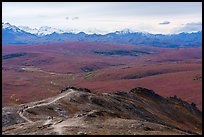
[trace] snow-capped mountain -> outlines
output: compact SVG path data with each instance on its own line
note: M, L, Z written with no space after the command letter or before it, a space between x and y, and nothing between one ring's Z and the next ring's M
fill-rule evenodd
M35 28L33 29L27 26L18 26L18 28L25 31L26 32L33 34L37 34L38 33L38 29Z
M18 32L22 32L22 30L15 26L10 24L11 23L6 23L2 22L2 29L13 30L11 31Z
M60 33L58 34L62 33L65 33L65 31L58 29L46 26L40 27L39 29L35 28L33 29L29 27L25 26L18 26L20 29L25 31L26 32L30 32L28 33L34 34L40 36L42 36L54 33L55 32L56 33Z
M21 44L37 44L41 43L64 42L72 41L89 42L104 42L111 43L126 44L146 46L147 45L159 47L167 47L171 48L184 47L201 47L202 45L202 31L193 33L182 33L169 35L159 34L153 34L145 32L139 32L133 31L129 29L124 29L120 31L116 31L111 33L107 33L102 35L92 34L88 34L84 32L77 32L77 30L62 30L46 26L32 29L33 28L23 26L17 27L8 23L2 23L2 40L4 44L14 43Z
M123 34L134 33L134 31L127 28L125 29L124 29L120 31L116 31L115 34L120 34L118 35L122 34L121 35Z
M38 35L46 35L51 34L55 32L56 33L60 33L58 34L63 33L65 33L65 31L58 29L46 26L42 26L44 27L40 27L38 31Z
M75 33L75 34L79 32L78 30L74 29L67 29L65 30L54 28L47 26L43 26L39 28L31 28L27 26L18 26L12 25L9 23L3 23L2 21L2 29L9 29L14 31L15 32L19 32L23 31L29 33L34 34L38 36L43 36L48 35L54 33L60 34L65 33Z

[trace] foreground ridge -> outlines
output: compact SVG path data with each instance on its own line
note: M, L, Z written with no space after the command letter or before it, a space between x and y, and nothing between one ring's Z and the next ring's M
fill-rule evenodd
M177 96L165 98L148 89L140 87L136 87L128 92L121 91L116 93L95 93L89 89L76 87L65 87L59 95L43 100L36 102L32 102L12 107L4 107L2 111L2 134L32 134L36 135L53 134L62 134L67 135L76 134L83 135L88 134L92 135L97 134L99 135L104 134L126 134L135 135L162 134L166 135L171 134L202 134L202 112L198 109L194 103L190 104L176 97Z

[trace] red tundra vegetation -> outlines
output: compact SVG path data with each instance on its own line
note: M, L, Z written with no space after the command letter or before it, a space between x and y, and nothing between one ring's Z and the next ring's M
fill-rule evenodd
M163 48L159 48L148 46L140 46L113 44L90 42L67 42L69 43L53 44L29 45L3 45L2 66L2 85L3 93L2 91L3 106L13 105L43 99L58 94L60 90L67 86L75 86L97 90L97 92L105 92L128 91L133 88L138 86L154 90L154 91L163 96L176 96L191 103L194 102L202 110L202 48L183 48L177 49Z

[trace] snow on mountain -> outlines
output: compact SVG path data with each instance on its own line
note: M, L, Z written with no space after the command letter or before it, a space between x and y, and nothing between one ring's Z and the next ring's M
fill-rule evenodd
M46 35L51 34L55 32L56 33L65 33L65 31L58 29L46 26L42 26L44 27L41 27L38 29L38 33L36 34L41 35Z
M18 28L25 31L26 32L28 32L32 34L37 34L38 33L38 29L35 28L33 29L27 26L18 26Z
M15 26L10 24L11 23L3 23L2 21L2 29L14 30L12 31L17 32L22 32L22 30Z
M124 29L120 31L116 31L115 33L121 35L119 34L124 34L133 33L135 32L129 29Z
M25 26L18 26L19 28L23 30L32 34L35 34L39 36L42 36L54 33L54 32L57 33L65 33L65 31L58 29L46 26L40 27L39 29L35 28L33 29L29 27Z
M48 35L54 33L54 32L59 34L64 33L68 33L66 32L73 33L77 33L80 31L73 29L67 29L65 30L54 28L47 26L43 26L39 28L31 28L27 26L16 26L12 25L9 23L3 23L2 21L2 29L10 29L14 31L15 32L19 32L23 31L33 34L40 36Z

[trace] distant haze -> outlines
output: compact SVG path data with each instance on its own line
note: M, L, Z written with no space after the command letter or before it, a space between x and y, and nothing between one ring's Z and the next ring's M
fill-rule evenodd
M202 2L57 2L59 3L53 2L2 2L2 22L8 22L17 26L28 26L32 28L38 28L44 26L48 26L53 27L64 30L74 29L88 33L107 33L117 31L117 30L128 29L135 31L147 32L155 34L156 33L167 34L172 33L187 32L202 31Z

